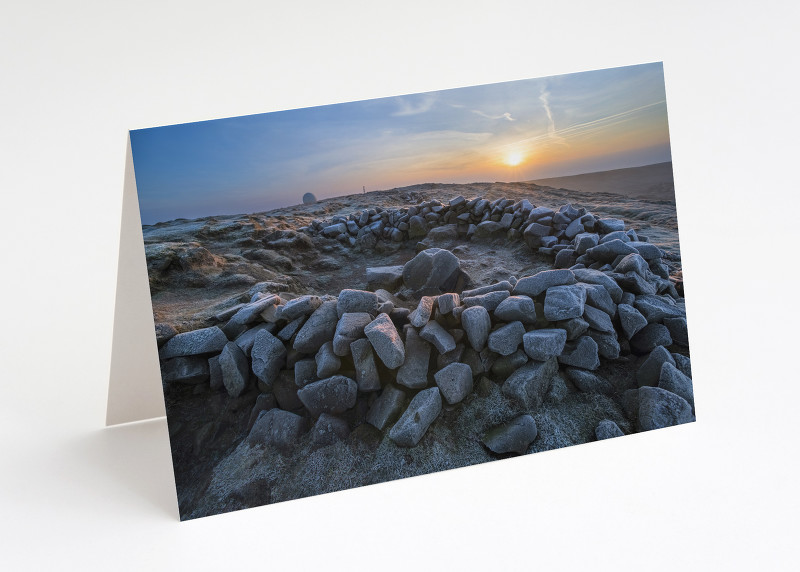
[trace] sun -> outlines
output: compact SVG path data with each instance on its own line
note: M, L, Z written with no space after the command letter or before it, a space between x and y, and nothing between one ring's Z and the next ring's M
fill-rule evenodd
M512 151L504 158L504 162L509 166L513 167L518 165L522 163L524 159L524 157L522 153L518 151Z

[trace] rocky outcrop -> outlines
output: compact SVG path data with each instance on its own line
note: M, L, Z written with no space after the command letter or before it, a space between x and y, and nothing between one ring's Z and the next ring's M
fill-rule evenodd
M164 385L205 384L233 400L258 392L258 410L247 411L252 426L246 442L290 450L305 438L320 448L355 437L364 423L402 447L415 447L443 416L451 421L496 387L498 397L512 404L517 416L498 419L481 440L494 454L523 453L536 447L538 416L570 397L593 403L615 402L638 431L693 421L694 407L689 359L684 355L688 342L684 304L662 267L662 252L616 219L602 219L567 204L556 211L524 201L455 198L447 204L435 201L396 210L371 209L314 223L302 231L359 248L377 248L378 241L404 242L434 233L438 238L523 241L536 257L551 256L557 268L464 289L470 283L455 252L440 248L423 248L405 265L367 268L360 280L368 289L344 289L334 296L300 295L258 289L249 300L216 312L220 325L178 334L168 323L157 325ZM602 369L618 361L639 368L632 385L613 381ZM597 416L591 424L597 440L623 434L617 422Z

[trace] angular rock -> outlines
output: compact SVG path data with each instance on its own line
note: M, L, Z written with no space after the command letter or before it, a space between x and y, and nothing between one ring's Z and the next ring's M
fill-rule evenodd
M409 328L406 333L405 356L405 361L400 367L397 372L397 383L413 389L425 388L428 384L427 376L431 352L431 345L419 336L416 330Z
M280 298L275 295L268 295L260 298L256 298L253 302L244 305L234 314L230 318L223 328L223 331L229 336L234 338L247 329L247 325L257 320L262 312L268 308L273 307L280 302Z
M168 340L159 352L159 359L217 353L221 352L228 342L228 339L220 328L216 326L211 327L196 330L178 334Z
M383 363L390 369L396 369L401 366L405 358L405 351L403 343L396 328L387 314L380 314L373 321L364 328L364 332L372 345L376 353Z
M315 312L323 303L320 297L313 295L304 295L289 301L283 305L279 318L288 321L292 321L300 317L308 316Z
M619 219L600 219L596 221L596 226L600 233L606 234L617 231L624 231L624 221Z
M681 317L675 318L665 318L663 324L667 327L673 342L688 347L689 345L687 323L685 318Z
M420 441L431 424L441 412L442 400L438 387L433 387L421 391L412 399L407 409L389 432L389 436L398 446L410 447L414 446Z
M600 332L593 329L588 329L586 335L592 338L597 344L600 357L611 360L619 358L621 351L621 347L617 337L616 331L609 332Z
M650 243L638 241L633 241L628 244L632 247L647 261L655 260L664 257L664 253L656 246Z
M637 295L656 295L656 288L655 284L650 282L635 272L629 272L623 275L618 273L611 274L612 276L624 291L633 293Z
M532 324L536 322L537 318L535 305L533 300L527 296L510 296L501 302L494 311L494 315L499 319L506 322L520 321L525 324Z
M364 329L373 319L369 313L365 312L358 312L354 313L346 313L341 316L337 324L332 344L334 354L340 357L344 357L350 353L350 345L356 340L364 337Z
M647 320L650 323L660 323L666 318L670 318L685 317L685 311L673 303L666 297L655 295L642 295L636 297L633 305Z
M505 379L529 361L527 354L521 349L508 356L502 356L496 357L489 368L488 368L492 375L499 380ZM497 356L487 348L485 351L489 352L489 356Z
M684 374L672 364L668 362L663 362L658 381L658 387L671 392L683 398L691 405L694 411L694 401L692 380Z
M432 315L435 298L427 296L423 296L420 301L417 307L409 316L409 320L412 326L417 328L421 328L425 326L431 318Z
M295 383L298 388L304 387L306 385L320 379L317 375L317 365L315 359L305 359L297 361L294 365Z
M452 363L438 371L434 376L435 381L441 393L441 396L451 405L461 401L472 392L473 384L472 370L467 364L461 363Z
M378 306L378 298L375 292L371 292L363 290L345 289L339 293L337 300L337 315L340 320L345 313L364 313L375 314Z
M610 263L614 261L620 255L625 256L632 253L637 253L638 251L627 243L617 239L599 245L589 249L585 252L594 259L601 262Z
M203 383L209 380L210 376L209 360L198 356L182 356L165 360L160 363L162 379L164 383L173 383L194 384Z
M357 394L357 385L355 381L342 375L337 375L329 378L311 383L298 390L297 394L299 399L314 417L318 417L321 413L337 414L342 413L355 405Z
M685 375L690 378L692 378L691 366L691 362L689 357L676 353L671 354L675 362L676 367Z
M461 314L461 323L470 344L475 351L481 351L485 346L488 339L491 326L491 319L488 311L482 306L473 306L463 310Z
M341 360L333 351L333 346L332 342L325 342L316 354L315 359L317 367L317 375L319 379L328 378L339 370L341 366Z
M595 429L595 433L597 440L602 440L624 436L624 434L617 424L611 420L606 419L601 421Z
M272 334L276 328L274 324L261 323L241 333L234 341L245 354L245 355L249 357L256 337L260 331L265 330L269 331Z
M482 441L486 447L496 454L516 453L521 455L525 453L530 445L536 438L538 434L536 423L532 416L527 414L518 417L510 422L490 430L484 435Z
M263 445L273 446L283 452L293 449L305 429L305 420L300 416L281 409L270 409L259 414L246 440L250 446Z
M513 289L512 294L515 296L524 295L532 298L538 296L552 287L573 285L576 281L576 275L570 269L560 269L558 270L548 270L540 272L532 276L524 277L518 280Z
M515 352L519 347L522 342L523 335L525 334L525 328L521 322L517 321L505 325L490 333L488 340L488 345L489 349L503 356L508 356Z
M635 272L641 277L646 279L649 272L649 265L638 253L627 254L615 267L615 272L625 274L629 272Z
M497 283L469 290L462 291L461 299L465 298L478 296L492 292L501 291L511 292L514 286L508 281L502 281Z
M367 338L361 338L351 343L350 348L352 355L355 369L355 373L358 389L363 392L376 391L380 389L381 385L380 379L371 344Z
M284 342L289 342L292 338L300 330L306 318L301 316L290 322L278 331L276 337Z
M594 370L598 368L600 364L598 353L598 344L590 337L585 335L578 338L576 343L568 344L561 356L558 357L558 362L567 365L590 370Z
M561 354L565 346L567 339L567 332L562 329L539 329L523 334L523 344L525 353L532 359L538 361L546 361Z
M403 281L403 265L394 266L372 267L366 269L366 276L367 288L373 290L384 288L390 291L396 291Z
M639 387L646 386L657 386L663 364L667 362L674 366L675 361L669 351L663 346L656 346L650 353L648 357L641 365L637 371L636 376L636 380Z
M580 282L591 284L597 284L603 286L608 292L614 302L620 304L623 294L623 290L613 279L602 272L594 269L587 268L585 269L579 269L572 271L576 279Z
M498 232L504 230L504 227L498 222L488 220L478 224L474 234L475 238L485 238L489 237Z
M662 324L650 323L633 336L630 340L631 351L637 355L644 355L650 352L656 347L660 345L666 347L672 345L672 340L666 327Z
M503 301L508 298L510 294L504 290L495 291L480 295L463 298L462 301L465 307L481 306L492 313L499 305Z
M257 334L251 351L252 369L253 373L269 388L276 379L281 369L286 363L287 350L281 341L267 331L263 330Z
M338 441L347 439L350 432L347 422L342 419L333 416L322 412L311 431L311 442L318 446L325 446L330 445Z
M616 316L617 310L617 304L615 304L607 290L598 284L593 284L579 283L586 291L587 296L586 303L606 313L612 319Z
M608 314L587 304L584 307L583 319L588 323L591 328L600 332L611 333L615 332L613 324Z
M250 369L247 357L235 342L228 342L223 349L219 357L218 364L221 371L223 384L226 390L231 397L238 397L246 388L249 383L250 375Z
M592 233L581 233L576 235L574 239L575 251L579 256L585 254L588 249L597 246L599 243L599 238L598 234Z
M565 368L567 376L572 383L581 391L585 393L598 393L611 396L614 392L614 387L608 380L592 372L581 369L570 367Z
M381 431L382 431L397 420L402 412L406 397L404 392L392 385L387 385L383 390L378 398L374 401L367 414L366 418L366 422Z
M552 378L558 371L558 363L554 357L544 362L532 361L520 367L509 376L503 384L502 391L504 395L519 402L527 409L537 409L541 404L550 387Z
M436 300L438 309L441 314L450 314L454 309L460 305L460 296L456 293L446 293L439 296Z
M409 288L415 291L422 291L430 289L437 289L443 291L453 290L460 272L460 263L457 257L450 251L438 248L433 248L422 251L410 261L405 264L402 271L403 283Z
M568 285L564 286L556 286L548 288L546 292L544 306L544 316L549 321L556 321L579 317L584 314L584 308L586 297L586 290L578 285Z
M641 432L690 422L693 420L691 406L685 399L669 391L655 387L644 386L638 390L639 403L638 412L638 425Z
M648 321L640 312L633 307L627 304L619 304L617 307L620 324L623 331L628 339L632 338L634 335L647 325Z
M561 321L557 324L559 328L564 329L566 332L568 341L572 341L585 334L589 328L589 324L581 318L572 318L572 319Z
M330 300L322 303L311 315L295 336L293 347L299 352L309 354L315 354L324 343L333 339L338 322L337 305L336 300Z
M456 343L452 335L446 330L436 321L429 321L426 325L420 332L420 337L424 340L430 343L442 354L452 351L456 347Z

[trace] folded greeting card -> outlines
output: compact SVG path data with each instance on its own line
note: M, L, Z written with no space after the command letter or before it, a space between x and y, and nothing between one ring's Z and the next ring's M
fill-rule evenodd
M111 385L109 422L129 420L121 411L137 394L152 397L138 409L156 415L165 404L182 520L601 440L686 423L695 419L663 71L656 63L131 131L127 206L139 204L140 221L125 223L138 241L130 267L148 280L151 307L126 317L118 306L114 351L119 366L126 333L144 347L142 358L123 370L161 379L148 394L133 379L113 382L131 389L128 399ZM120 265L120 288L133 286ZM147 299L147 283L140 280L139 298Z

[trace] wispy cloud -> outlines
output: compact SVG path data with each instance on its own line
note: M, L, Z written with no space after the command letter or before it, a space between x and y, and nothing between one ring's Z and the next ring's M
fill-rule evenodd
M410 116L424 113L430 110L433 106L435 102L435 97L428 95L425 96L415 97L413 101L403 97L399 97L395 98L397 104L399 109L391 114L393 117Z
M472 109L471 112L483 117L494 120L504 119L510 121L515 121L511 114L507 112L496 116L490 115L481 111L476 109Z
M504 119L511 122L515 121L510 112L506 112L499 115L492 115L484 112L478 109L469 109L469 111L480 116L488 119L497 120ZM450 106L457 109L468 109L467 105L452 103L451 102Z
M609 128L610 127L630 120L632 115L649 108L666 103L666 100L660 100L655 102L583 123L573 125L560 129L556 129L552 118L552 114L549 109L549 105L545 104L545 108L551 122L546 133L523 139L514 141L502 146L508 147L525 143L529 143L540 142L544 140L552 140L565 143L567 138L573 138Z
M539 98L542 103L548 121L547 132L548 136L553 139L556 143L568 145L564 138L559 135L555 127L555 123L549 101L550 94L543 85Z

